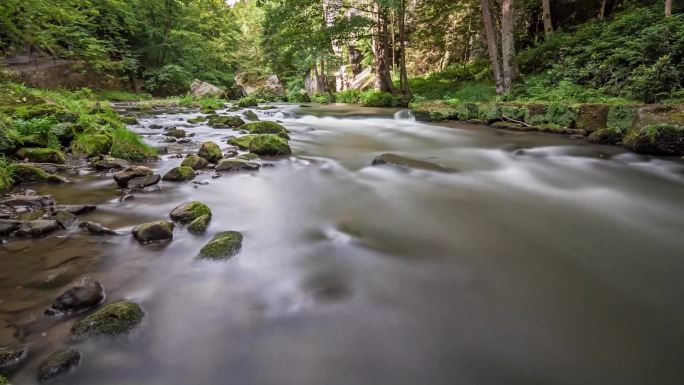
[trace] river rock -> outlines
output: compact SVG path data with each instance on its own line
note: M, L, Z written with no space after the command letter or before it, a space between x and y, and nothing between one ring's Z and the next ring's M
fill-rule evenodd
M202 81L198 79L194 79L190 86L190 89L193 95L198 97L209 96L220 96L224 93L220 88L207 82Z
M241 126L245 123L240 117L236 116L221 116L215 115L217 116L211 116L208 121L208 125L214 128L233 128Z
M29 164L21 163L15 163L10 167L15 183L38 183L42 182L58 184L70 182L66 178L56 175L47 172L41 168Z
M155 174L153 175L143 176L134 178L127 182L127 189L138 189L158 184L161 179L161 175Z
M66 164L66 159L63 153L57 149L49 148L23 148L17 151L17 157L21 159L27 159L31 162L40 163Z
M188 119L187 122L191 124L198 124L204 122L206 122L208 118L204 116L199 116L195 118Z
M600 129L593 132L588 136L588 140L594 143L608 145L615 145L621 142L623 138L623 134L617 131L617 130L605 128L606 129Z
M129 180L140 177L149 176L154 174L153 170L148 167L144 166L132 166L127 168L122 171L116 173L113 177L114 179L120 187L127 187Z
M243 237L240 232L232 231L225 231L215 235L210 242L205 245L200 251L198 257L203 259L222 260L231 258L237 254L241 249Z
M244 124L239 127L240 130L244 130L252 134L287 134L288 131L282 125L272 121L258 121Z
M67 229L73 226L77 219L76 215L66 211L61 211L54 213L53 217L58 223L62 228Z
M247 153L245 154L241 154L235 157L235 159L245 160L247 161L251 161L259 159L259 156L255 154L251 153Z
M291 154L291 149L286 139L279 135L267 134L265 135L257 135L251 139L248 145L248 148L251 153L259 155L270 156L287 155Z
M68 212L75 215L80 215L88 213L94 211L97 207L94 205L55 205L53 209L54 212L61 211Z
M185 138L186 136L186 131L181 129L174 128L172 129L163 134L166 136L171 137L178 139Z
M181 164L181 166L185 167L189 167L193 169L194 170L201 170L205 168L206 168L209 163L207 160L197 155L189 155L189 156L185 158Z
M18 367L25 361L28 356L28 349L26 348L13 349L5 348L0 348L0 372L4 373L12 370Z
M453 172L455 170L432 163L424 161L407 158L393 154L384 154L375 158L372 163L373 166L381 166L386 165L398 167L404 169L415 169L440 172Z
M255 112L251 110L247 110L243 115L247 120L254 121L259 121L259 119L256 113Z
M74 324L71 330L73 336L77 339L88 337L111 336L130 333L134 328L140 324L145 314L139 305L133 302L125 301L121 301L107 305L80 321Z
M42 362L38 368L38 378L40 382L46 381L69 371L80 363L82 357L80 352L72 348L64 348L49 356L44 362Z
M223 159L216 165L215 170L221 172L227 172L250 171L254 171L259 169L260 165L257 163L242 160L238 159Z
M21 221L5 219L0 219L0 235L8 235L19 229L22 223Z
M203 235L206 231L209 225L211 219L211 215L202 215L196 219L191 222L188 226L188 231L193 234L198 235Z
M89 221L84 221L79 224L80 228L84 229L93 235L117 235L116 231L114 231L98 223L93 222Z
M163 180L166 181L189 181L195 178L195 171L190 167L184 166L180 166L172 169L164 175Z
M79 282L55 299L48 309L43 313L47 315L55 315L79 311L98 305L104 300L104 288L99 282L89 277L85 277Z
M205 159L210 163L216 163L223 158L220 147L214 142L209 141L202 144L198 152L198 156Z
M101 155L91 159L90 162L91 166L97 170L108 170L123 169L128 167L128 163L124 160L120 159L107 155Z
M157 241L171 240L173 237L173 232L174 226L173 222L160 220L139 225L133 228L132 232L134 236L139 242L144 244Z
M27 221L23 222L20 228L16 232L16 236L27 237L31 237L38 238L43 237L53 232L61 229L61 227L56 220L47 220L37 219L39 220Z
M191 222L203 216L208 215L210 218L212 214L210 209L207 205L203 203L198 201L192 202L186 202L181 204L172 210L170 214L171 219L178 222L182 224L186 224Z
M29 207L33 208L40 207L54 206L55 202L51 195L10 195L10 196L0 199L0 205L3 205L11 207Z

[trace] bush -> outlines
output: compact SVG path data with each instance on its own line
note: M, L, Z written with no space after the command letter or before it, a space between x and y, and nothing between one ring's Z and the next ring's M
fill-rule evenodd
M568 128L574 128L577 119L578 113L577 108L564 104L552 104L547 107L545 119L547 123L554 124L561 127Z
M361 99L361 90L352 89L346 90L335 93L335 101L339 103L360 103Z
M625 133L629 131L633 124L636 114L636 108L624 105L618 105L612 106L609 110L607 122L607 128L620 133Z
M331 103L335 101L335 97L333 94L329 93L318 93L320 94L311 95L310 98L311 102L323 104L327 104Z
M156 152L154 149L142 142L141 138L136 134L122 127L113 130L111 134L112 136L111 155L118 158L135 161L145 161L157 158Z
M11 172L10 164L4 156L0 156L0 192L4 191L11 187L13 183Z
M237 101L236 100L235 106L243 108L250 107L254 107L258 106L258 101L255 97L251 96L247 96L242 98Z
M361 105L368 107L390 107L395 106L397 102L392 94L373 90L361 92Z

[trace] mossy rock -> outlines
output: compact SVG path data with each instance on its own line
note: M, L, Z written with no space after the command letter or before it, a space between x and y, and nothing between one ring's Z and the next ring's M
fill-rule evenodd
M27 159L31 162L40 163L49 163L62 164L66 163L66 159L63 153L57 149L49 148L22 148L17 151L17 156L22 159Z
M189 181L195 178L196 174L193 168L185 166L180 166L172 169L165 174L163 178L164 181Z
M29 352L27 348L24 347L16 349L0 348L0 372L5 373L10 372L18 367L24 363L28 357Z
M70 182L65 178L57 175L51 174L36 166L28 164L16 163L10 166L10 171L16 183L40 183L42 182L59 184Z
M240 117L236 116L220 116L216 115L218 116L213 116L209 118L208 123L211 127L218 128L232 128L241 126L245 123Z
M111 148L113 142L111 136L106 134L84 134L79 136L76 141L72 143L72 150L76 152L81 152L90 158L99 155L108 154Z
M245 135L243 136L237 137L233 137L229 138L227 143L236 146L241 149L244 150L248 150L249 148L249 143L257 136L255 135Z
M603 128L605 129L600 129L593 132L589 135L588 140L594 143L606 145L615 145L621 142L623 138L622 133L617 131L613 129Z
M198 235L203 235L206 231L209 225L211 219L211 215L202 215L196 219L191 222L188 226L188 231L193 234Z
M684 126L680 126L672 124L653 124L640 129L633 130L623 139L626 146L636 152L641 153L654 155L677 156L684 156Z
M607 124L609 112L609 106L604 104L584 104L579 107L577 116L576 127L590 133L598 130L607 128Z
M123 116L119 118L124 124L129 125L136 125L139 123L137 118L134 116Z
M246 161L241 159L223 159L215 166L215 171L220 172L231 172L250 171L254 171L259 170L260 166L258 163Z
M208 141L203 143L200 148L198 152L198 156L202 157L211 163L216 163L223 158L223 155L220 148L216 143Z
M123 169L128 167L128 163L124 160L120 159L107 155L101 155L90 159L90 165L97 170L104 170Z
M173 222L159 220L142 224L137 226L132 229L132 234L140 243L145 244L153 242L170 240L173 239L173 231L175 226Z
M244 153L246 154L241 154L235 157L234 159L244 160L249 161L251 161L259 159L259 156L255 154L251 153Z
M145 314L139 305L135 303L127 301L122 301L107 305L82 320L75 323L71 330L73 336L78 339L86 337L111 336L130 333L134 328L140 324Z
M203 259L218 260L222 260L229 259L236 255L241 249L243 237L240 232L232 231L227 231L216 234L209 243L206 244L200 251L198 257Z
M127 187L129 181L133 179L153 175L154 171L148 167L144 166L137 165L128 167L122 171L115 173L113 176L114 179L120 187Z
M235 106L243 108L252 107L257 107L258 105L258 101L255 97L249 96L248 97L244 97L235 102Z
M259 119L257 115L254 111L250 110L248 110L243 114L246 119L252 121L259 121Z
M181 166L193 168L191 169L195 170L201 170L207 167L209 162L205 159L197 155L191 155L187 157L182 161Z
M257 122L253 122L242 125L238 128L241 130L245 130L251 134L278 134L282 133L287 134L288 131L285 128L285 127L275 122L269 121L259 121Z
M68 372L80 363L82 356L80 352L72 348L64 348L49 356L46 360L42 362L38 368L38 378L40 382L43 382Z
M187 122L191 124L197 124L205 122L209 119L208 118L204 116L199 116L195 118L188 119Z
M212 214L210 208L205 204L201 202L197 201L187 202L183 203L172 210L170 214L171 219L180 223L185 224L189 223L203 216L207 216L211 217Z
M185 130L175 128L171 128L166 133L165 131L164 136L171 137L178 139L185 138L187 134Z
M292 152L287 140L278 135L268 134L264 135L257 135L249 141L248 149L252 153L259 155L269 156L284 155L288 155Z

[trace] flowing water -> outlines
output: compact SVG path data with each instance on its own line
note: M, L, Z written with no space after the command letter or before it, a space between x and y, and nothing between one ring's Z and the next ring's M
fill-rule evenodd
M54 384L244 385L491 384L684 384L684 161L677 159L650 158L559 136L501 131L487 127L454 124L450 127L417 122L406 112L344 106L308 107L285 105L258 112L262 119L279 119L291 132L293 157L268 160L274 167L212 179L212 173L201 174L194 183L161 182L159 189L122 202L111 175L93 173L70 177L78 182L60 186L29 186L62 202L98 204L98 210L81 218L99 222L126 235L99 238L74 230L41 240L15 240L0 246L0 346L29 346L28 363L10 377L15 385L36 384L35 368L46 355L70 342L69 327L79 318L45 319L40 312L75 279L86 274L98 279L107 289L107 301L127 299L140 303L147 315L135 334L117 339L73 343L84 355L80 367ZM141 246L127 234L135 224L165 218L176 205L192 199L206 202L215 213L206 236L195 236L178 226L170 244ZM134 129L159 145L161 131L150 129L150 124L175 125L197 135L191 140L224 142L235 131L183 125L198 113L185 112L144 119ZM194 257L215 232L239 230L245 235L241 254L223 263L200 261ZM441 164L459 171L446 174L369 166L374 156L389 152ZM194 150L176 145L153 166L161 174L181 162L172 152L190 153ZM48 286L44 282L48 276L58 277Z

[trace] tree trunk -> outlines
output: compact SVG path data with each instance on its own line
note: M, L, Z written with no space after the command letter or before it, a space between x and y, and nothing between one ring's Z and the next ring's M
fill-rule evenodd
M498 53L498 48L496 34L494 26L494 22L491 13L490 4L489 0L481 0L484 25L489 55L492 63L492 69L496 84L496 93L501 94L504 92L502 71Z
M349 56L349 60L351 67L352 72L354 76L356 76L363 72L363 64L362 66L363 55L361 51L353 44L349 44L348 47Z
M503 84L504 86L504 92L507 93L511 91L517 76L517 72L515 60L514 22L515 18L514 3L513 5L514 0L502 0L502 35L501 39L502 43Z
M405 27L406 7L406 0L400 0L399 19L399 29L400 51L400 85L403 101L407 106L411 98L411 94L408 79L406 64L406 49L405 45L406 39Z
M550 4L550 0L542 0L543 10L543 17L545 36L548 38L553 32L553 26L551 10ZM606 0L604 0L604 5Z
M666 0L665 3L665 15L666 17L670 17L672 14L672 0Z
M382 7L376 3L375 8L375 21L373 37L373 48L375 60L376 84L377 88L383 92L393 92L393 87L388 63L389 53L389 45L387 27L387 17L386 8Z

